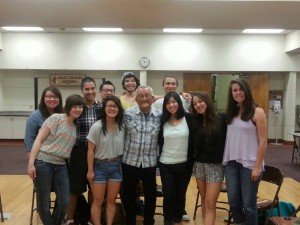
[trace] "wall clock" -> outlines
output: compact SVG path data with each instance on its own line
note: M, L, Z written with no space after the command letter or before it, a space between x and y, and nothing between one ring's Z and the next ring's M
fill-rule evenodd
M150 64L150 59L147 57L142 57L139 61L140 66L144 68L147 68Z

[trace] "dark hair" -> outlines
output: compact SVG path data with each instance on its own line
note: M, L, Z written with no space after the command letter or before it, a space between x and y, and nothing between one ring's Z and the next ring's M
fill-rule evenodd
M112 85L115 93L115 87L111 81L107 80L105 81L100 85L99 90L102 91L104 85Z
M103 100L101 110L100 108L100 113L98 119L98 120L102 120L102 127L101 129L104 135L106 135L107 129L106 112L105 113L106 106L108 102L108 101L112 101L117 105L118 109L118 113L115 119L115 120L117 123L120 131L123 127L123 124L124 110L122 106L119 98L115 96L109 96Z
M179 94L173 91L171 91L166 94L163 101L162 114L161 119L161 123L162 125L170 119L171 115L171 114L166 108L166 106L169 100L172 98L178 103L178 109L175 115L176 120L177 119L181 119L180 118L184 117L185 110L184 110L183 106L182 101Z
M137 78L133 72L125 72L122 77L122 86L124 90L126 90L125 85L125 79L128 78L134 78L134 79L136 83L136 89L139 85L140 87L140 82L138 78Z
M174 76L165 76L163 80L162 85L164 85L166 78L174 78L176 80L176 84L178 87L178 81L176 77Z
M92 82L95 84L96 87L96 83L94 79L90 77L86 77L82 79L80 84L81 90L83 90L85 83Z
M209 143L210 139L218 132L219 122L219 120L214 108L213 104L209 96L206 92L198 92L193 94L191 105L191 112L195 117L195 128L196 136L201 135L198 133L204 134L204 135L207 139L207 143ZM199 114L194 107L193 102L193 100L195 96L197 97L206 103L207 107L206 108L205 114ZM197 129L198 126L203 127L205 126L205 129Z
M235 79L230 82L229 90L228 95L228 100L226 113L227 121L228 125L232 122L233 118L237 116L239 113L239 109L240 111L238 104L234 99L232 93L232 85L237 83L244 92L244 96L245 98L242 104L243 104L243 111L241 117L242 121L247 121L251 119L254 115L255 111L255 107L258 106L254 101L251 91L250 87L247 81L243 79Z
M66 100L65 104L64 111L67 115L68 117L73 106L84 106L84 101L82 97L81 96L77 94L72 94L74 95L70 95Z
M63 111L62 97L61 93L58 88L57 88L53 86L48 86L50 87L45 88L42 93L39 104L38 108L41 113L43 117L48 118L51 114L48 109L45 103L45 96L47 92L47 91L51 91L53 94L59 98L59 102L58 106L54 109L54 113L62 113Z

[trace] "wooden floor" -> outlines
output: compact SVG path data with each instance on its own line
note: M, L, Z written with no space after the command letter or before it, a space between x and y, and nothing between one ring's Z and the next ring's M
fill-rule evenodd
M28 176L22 175L0 175L0 189L4 213L12 213L12 217L2 223L0 221L0 225L29 225L30 211L32 195L32 182ZM285 178L280 194L280 201L292 202L297 207L300 203L300 183L290 178ZM201 217L201 209L199 208L197 213L197 217L195 221L192 220L197 192L195 179L193 177L188 188L186 209L191 219L191 222L183 222L183 224L200 225L202 224ZM273 193L274 187L267 185L262 182L258 193L259 197L266 197L270 196L270 193ZM216 225L225 225L224 220L227 215L224 210L218 210L217 213ZM163 217L157 214L155 217L156 223L154 224L163 225ZM38 219L38 214L34 212L34 218L33 225L41 225ZM221 200L227 200L226 195L221 194L219 198ZM138 218L138 224L142 224L142 219ZM161 203L162 199L158 199L158 203Z

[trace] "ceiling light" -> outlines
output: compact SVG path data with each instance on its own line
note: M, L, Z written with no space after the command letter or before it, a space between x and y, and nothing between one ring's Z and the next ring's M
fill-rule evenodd
M281 33L285 30L283 29L244 29L242 33L249 33L264 34L276 34Z
M40 27L2 27L2 29L10 31L44 31L44 29Z
M86 27L81 29L85 30L83 31L92 32L121 32L124 30L121 28L92 28Z
M163 32L170 33L200 33L204 30L202 29L186 28L165 28L164 27Z

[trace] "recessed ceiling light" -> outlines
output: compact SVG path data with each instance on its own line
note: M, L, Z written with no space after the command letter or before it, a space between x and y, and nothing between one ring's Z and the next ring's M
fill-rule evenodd
M250 33L265 34L276 34L281 33L285 30L283 29L245 29L244 31L243 29L243 33Z
M44 29L40 27L2 27L2 29L10 31L44 31Z
M204 30L203 29L187 28L165 28L164 27L163 32L170 33L200 33Z
M86 27L81 29L85 30L83 31L92 32L121 32L124 30L121 28L92 28Z

